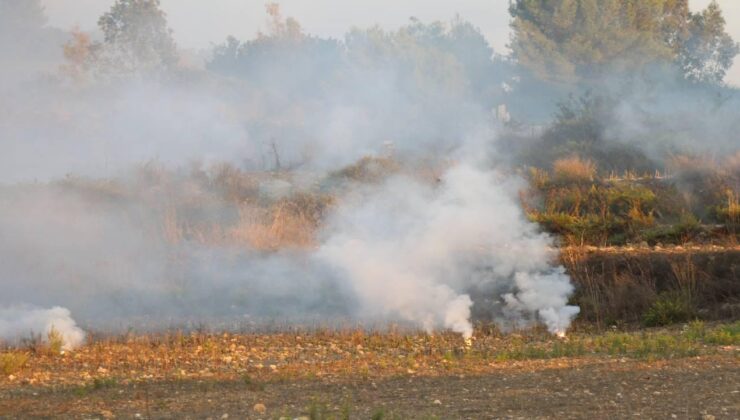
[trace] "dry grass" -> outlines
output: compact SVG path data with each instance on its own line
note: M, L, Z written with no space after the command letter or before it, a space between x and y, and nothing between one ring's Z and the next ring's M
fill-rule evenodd
M29 355L25 353L15 352L10 352L6 353L0 353L0 370L5 376L9 376L14 374L18 372L25 366L29 359Z
M230 242L245 244L251 248L259 250L272 250L298 248L310 248L316 245L315 235L324 216L328 209L333 203L333 198L328 196L299 194L283 200L267 208L246 204L242 205L239 210L239 222L225 233Z
M592 322L601 329L616 324L645 322L648 314L654 319L670 322L679 322L699 316L706 320L737 317L737 297L740 293L740 286L735 268L740 258L740 247L697 246L690 247L648 248L623 248L569 247L561 250L561 261L576 286L574 302L581 307L579 322Z
M378 182L395 173L398 173L401 169L400 163L389 157L364 157L354 164L345 167L330 174L330 177L349 180L357 182L371 183Z
M265 381L325 378L385 378L400 375L416 375L431 376L487 372L498 364L514 360L547 359L565 357L585 358L617 356L644 359L661 359L727 352L737 352L740 341L740 326L736 323L707 327L703 324L694 324L690 329L656 330L637 332L610 332L602 334L573 333L565 340L559 340L539 329L504 335L494 328L482 327L477 329L472 347L467 348L459 334L445 333L440 334L322 330L271 334L230 334L176 333L160 335L131 336L99 339L61 357L35 354L23 359L13 359L17 378L0 380L0 387L12 386L16 382L40 385L66 384L83 385L98 381L114 380L122 384L140 381L198 379L229 380L247 378L253 386Z
M581 158L577 156L570 156L572 157L562 158L554 161L553 166L554 175L557 180L565 182L588 182L594 180L596 173L596 166L594 162L590 160Z

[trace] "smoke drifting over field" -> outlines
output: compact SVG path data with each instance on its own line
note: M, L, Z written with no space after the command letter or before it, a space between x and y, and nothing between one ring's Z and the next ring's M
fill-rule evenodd
M354 29L341 41L312 37L270 5L268 30L247 43L231 39L216 48L204 69L179 62L160 15L154 14L140 26L152 42L116 31L115 14L103 19L104 40L68 34L64 62L49 56L29 58L3 43L2 58L18 69L30 60L47 64L43 73L13 72L14 83L0 85L0 303L0 339L13 341L27 333L47 333L51 325L60 330L70 348L83 340L71 316L83 327L109 330L166 328L204 324L216 328L255 327L272 322L285 324L360 323L371 325L396 323L428 330L451 329L469 338L473 331L472 312L481 313L508 329L542 322L553 333L564 333L579 310L567 303L573 288L562 267L557 267L553 240L527 219L517 195L523 184L510 170L509 144L501 144L504 117L494 118L491 109L508 100L520 79L511 76L511 63L495 55L475 27L461 21L428 25L414 21L400 30ZM631 106L621 106L617 117L624 123L604 129L632 139L647 130Z

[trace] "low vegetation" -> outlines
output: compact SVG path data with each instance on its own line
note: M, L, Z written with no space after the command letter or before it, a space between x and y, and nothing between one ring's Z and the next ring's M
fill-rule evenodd
M0 370L5 376L9 376L17 372L25 366L29 359L29 354L13 351L5 353L0 353Z
M377 378L399 375L426 375L486 372L497 363L515 360L531 360L567 357L626 357L640 359L661 359L710 355L719 352L737 352L740 345L740 323L710 324L695 320L681 328L628 331L609 330L603 333L576 331L564 339L558 339L539 328L506 334L489 325L480 325L476 330L472 346L468 347L456 333L432 334L390 331L370 333L362 330L321 330L267 334L211 334L178 332L160 335L145 335L99 338L70 354L54 357L43 354L31 354L15 351L1 354L0 360L4 376L0 381L7 386L16 381L32 384L69 384L82 394L129 383L152 380L190 380L200 378L234 380L257 392L267 383L281 380L352 377Z
M622 177L613 174L598 175L598 169L592 161L574 156L555 160L552 171L532 167L528 173L531 189L521 195L530 218L546 230L559 236L568 245L619 246L644 243L652 246L679 245L691 242L737 244L738 201L738 176L730 166L730 160L723 165L704 162L699 170L686 163L671 175L656 173L637 174L627 171ZM673 161L682 162L687 159L678 156Z

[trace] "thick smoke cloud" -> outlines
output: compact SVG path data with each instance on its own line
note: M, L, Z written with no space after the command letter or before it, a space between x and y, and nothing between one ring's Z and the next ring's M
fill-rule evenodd
M407 178L393 179L380 188L351 198L330 223L331 234L319 250L319 256L344 272L360 298L362 312L375 317L389 315L414 322L429 330L448 328L470 337L473 331L470 317L473 301L467 291L472 289L507 290L500 313L495 314L503 322L506 314L520 326L538 318L546 323L551 332L564 332L578 308L567 306L567 298L573 290L563 270L550 266L553 256L551 239L537 230L536 226L528 222L515 199L516 185L496 177L493 173L465 163L451 169L443 175L440 185L432 187Z
M318 40L299 32L279 32L219 50L207 71L180 68L154 78L141 74L98 77L94 68L74 81L55 73L3 90L0 119L0 277L1 339L13 341L27 330L64 329L68 347L83 341L67 311L84 327L111 331L206 325L213 328L257 328L268 323L297 324L355 322L371 325L397 322L431 331L447 327L470 338L474 305L505 326L523 326L542 320L552 332L563 333L578 309L566 305L572 287L562 269L555 267L551 239L526 220L517 198L518 181L491 167L489 158L496 155L495 126L489 110L500 92L496 82L481 79L491 65L491 52L475 29L457 21L450 26L413 24L396 32L354 30L344 42ZM267 252L229 241L226 233L184 234L198 220L232 230L248 202L236 204L200 178L197 171L225 161L244 171L260 171L257 202L273 202L275 184L287 184L287 190L309 194L330 193L337 197L312 247ZM422 161L440 169L438 179L425 179L412 171L371 184L351 183L335 189L330 181L335 171L365 156L388 155L410 168ZM472 292L483 290L490 294L485 304Z

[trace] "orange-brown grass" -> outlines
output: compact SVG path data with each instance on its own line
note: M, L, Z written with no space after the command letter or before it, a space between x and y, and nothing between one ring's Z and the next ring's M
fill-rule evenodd
M367 156L362 158L355 163L332 173L330 176L336 178L368 183L378 182L393 174L397 173L402 169L398 161L388 157L373 157Z
M484 326L477 328L472 346L467 348L459 334L450 333L428 334L424 333L372 332L361 330L320 330L266 334L238 334L174 333L92 339L80 349L60 355L31 354L27 362L10 377L0 377L0 389L25 384L44 386L51 385L82 385L106 380L121 384L144 381L211 380L241 380L253 385L270 381L313 379L363 379L410 375L435 376L457 374L479 374L514 365L520 361L571 358L567 363L585 363L611 356L657 359L735 352L740 341L740 323L711 326L694 323L689 330L674 329L623 333L610 332L603 334L574 333L565 340L556 339L540 328L504 335L495 328Z
M333 197L304 194L298 194L286 199L282 200L266 208L247 204L242 205L239 210L239 222L225 233L230 241L247 245L251 248L259 250L271 250L297 248L310 248L316 245L316 234L325 212L333 202Z
M585 182L592 181L596 174L596 166L594 162L590 160L581 158L577 156L572 156L570 157L558 159L553 162L553 171L556 179L568 182Z

